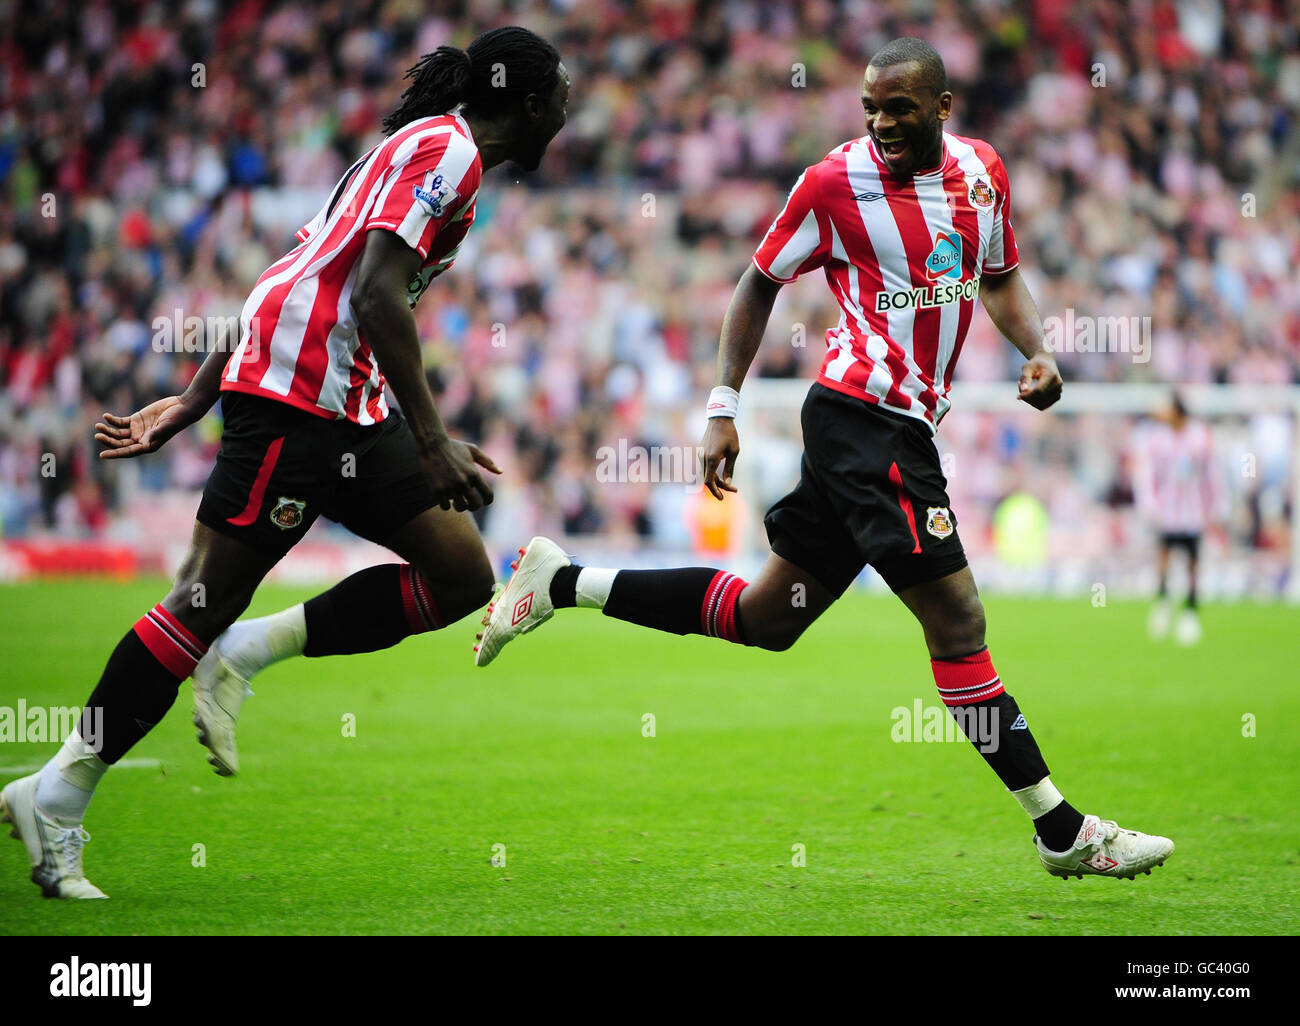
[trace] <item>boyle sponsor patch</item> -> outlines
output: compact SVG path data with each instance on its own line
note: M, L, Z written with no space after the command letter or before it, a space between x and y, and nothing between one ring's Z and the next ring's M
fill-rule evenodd
M934 248L926 259L925 264L928 278L932 281L945 277L960 279L962 267L962 238L958 232L941 232L936 234Z

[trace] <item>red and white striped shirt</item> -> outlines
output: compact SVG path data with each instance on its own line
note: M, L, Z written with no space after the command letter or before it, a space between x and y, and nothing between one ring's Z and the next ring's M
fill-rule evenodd
M453 113L418 120L397 131L355 163L339 182L325 207L296 234L300 244L263 273L241 311L241 341L227 362L220 388L273 398L326 418L350 420L365 426L382 420L388 415L383 376L360 328L350 302L367 231L374 229L392 230L421 255L423 265L408 287L408 300L413 307L431 280L451 266L473 219L482 169L478 151L464 118Z
M826 333L828 350L817 380L825 386L925 422L933 431L950 405L948 395L953 371L969 326L982 275L1004 274L1018 266L1018 254L1010 219L1009 182L1001 160L987 143L944 133L941 166L902 182L892 177L869 135L844 144L801 175L753 259L760 272L784 284L820 266L842 310L838 325Z
M1139 509L1163 533L1200 535L1216 514L1222 498L1214 466L1212 437L1207 426L1200 421L1186 421L1179 431L1164 423L1154 424L1138 435L1136 497Z

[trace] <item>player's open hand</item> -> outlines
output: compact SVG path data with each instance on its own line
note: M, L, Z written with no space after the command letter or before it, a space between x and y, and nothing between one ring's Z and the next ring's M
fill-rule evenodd
M1056 362L1052 356L1044 352L1039 352L1027 360L1023 366L1020 374L1018 399L1027 403L1035 409L1044 410L1056 403L1061 396L1063 385Z
M442 509L462 511L479 509L493 502L493 491L477 468L482 467L498 475L502 472L494 461L473 444L448 438L442 443L423 450L420 456L420 462L434 489L435 497Z
M703 472L704 484L716 499L722 500L724 491L735 493L739 490L731 482L739 452L739 441L734 419L725 417L710 418L702 444Z
M155 451L176 434L201 418L202 413L188 407L180 396L162 398L125 418L104 412L102 421L96 423L94 439L103 447L99 454L100 459L128 458Z

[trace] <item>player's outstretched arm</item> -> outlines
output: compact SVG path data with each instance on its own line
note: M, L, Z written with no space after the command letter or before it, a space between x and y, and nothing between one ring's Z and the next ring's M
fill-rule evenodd
M1043 346L1044 333L1039 312L1018 270L1014 269L1004 274L983 276L980 286L981 303L998 329L1026 358L1019 380L1019 399L1040 410L1048 408L1059 399L1062 391L1062 382L1055 359Z
M105 412L95 427L95 439L101 446L100 459L128 458L155 451L177 433L201 419L209 411L219 395L220 377L228 356L224 342L211 351L183 395L162 398L125 417Z
M782 285L766 276L751 264L740 279L725 315L720 338L716 383L719 388L726 388L738 393L763 337L774 301ZM704 483L714 497L721 500L724 491L737 492L732 480L740 444L734 421L734 411L718 415L712 411L702 444Z

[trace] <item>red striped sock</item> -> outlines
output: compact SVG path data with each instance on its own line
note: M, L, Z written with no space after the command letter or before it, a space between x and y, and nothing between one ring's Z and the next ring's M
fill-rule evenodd
M427 580L409 564L402 564L400 570L400 585L403 608L412 634L421 633L441 629L445 625L440 618Z
M134 624L133 630L156 660L180 681L190 676L195 666L207 651L207 647L159 603Z
M738 609L739 596L749 583L735 575L724 571L718 571L706 589L701 608L701 633L707 636L716 637L738 644L745 644L741 636Z
M409 564L388 563L366 568L351 575L328 591L314 597L303 605L306 639L302 654L315 657L378 651L393 646L408 637L442 628L445 622L438 609L428 580Z
M933 674L943 703L949 707L963 706L985 701L1004 693L1004 688L994 667L988 649L984 648L976 653L954 659L931 660Z

